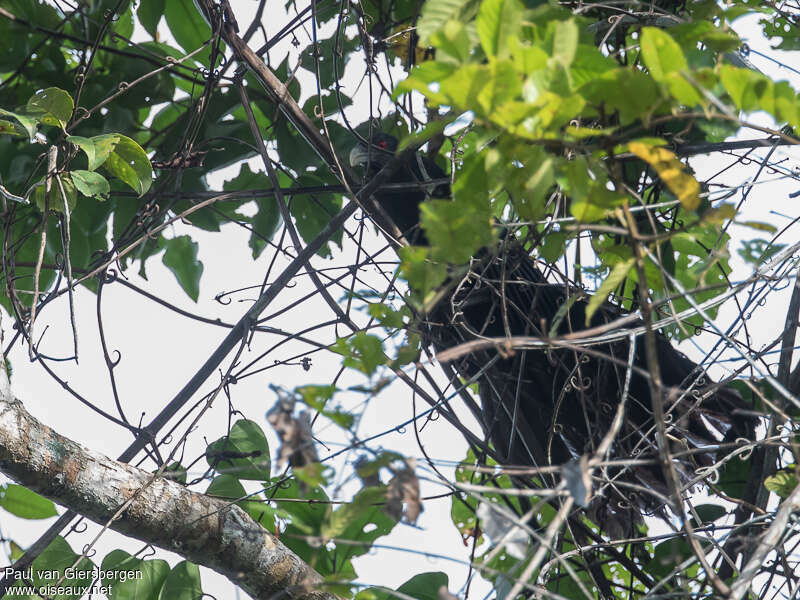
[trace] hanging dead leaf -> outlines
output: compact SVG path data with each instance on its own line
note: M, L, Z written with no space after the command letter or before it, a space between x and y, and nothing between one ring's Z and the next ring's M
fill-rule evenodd
M304 467L313 463L319 462L312 433L310 416L308 412L303 411L295 418L294 411L296 400L293 394L277 389L278 401L267 414L267 419L276 431L281 442L281 446L278 454L277 464L280 468L288 462L293 467Z
M391 516L399 521L404 517L408 523L415 524L423 509L420 494L419 481L415 473L416 461L412 459L406 459L406 468L396 471L388 487L385 511Z

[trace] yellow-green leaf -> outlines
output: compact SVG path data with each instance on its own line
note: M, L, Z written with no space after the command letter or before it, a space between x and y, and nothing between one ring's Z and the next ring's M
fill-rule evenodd
M782 498L786 498L797 486L798 482L798 478L795 472L788 470L780 470L772 476L767 477L764 482L765 487L769 490L775 493Z
M560 21L556 23L553 44L553 59L565 67L569 67L572 63L575 57L578 45L579 37L578 25L571 19L566 21Z
M36 112L43 113L40 119L44 124L59 125L63 130L71 117L74 107L74 102L70 95L65 91L59 88L52 87L40 91L35 94L28 100L27 107L28 112ZM52 116L52 120L47 118Z
M89 138L78 136L68 136L67 140L71 143L79 147L87 155L88 161L88 170L93 171L103 164L114 150L121 137L116 134L103 134Z
M104 164L105 169L128 185L141 196L148 191L152 182L152 167L146 154L139 144L133 140L121 134L117 134L119 140Z
M694 210L698 207L700 199L699 194L700 189L699 184L694 177L686 172L684 166L678 159L672 151L662 147L656 147L640 142L632 142L627 145L631 152L651 165L656 171L661 179L669 189L678 199L685 210Z
M586 312L586 326L588 327L592 317L597 310L606 300L611 292L621 284L628 274L635 262L635 258L631 258L625 261L617 263L611 271L609 275L594 295L592 295L587 305Z
M670 35L661 29L652 27L646 27L642 29L641 48L642 55L652 77L658 81L662 81L670 73L688 68L686 59L679 45L674 41Z

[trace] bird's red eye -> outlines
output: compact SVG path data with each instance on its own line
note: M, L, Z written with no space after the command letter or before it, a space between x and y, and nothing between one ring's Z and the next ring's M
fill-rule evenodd
M378 144L378 145L381 149L385 149L387 146L387 142L385 141L380 141Z

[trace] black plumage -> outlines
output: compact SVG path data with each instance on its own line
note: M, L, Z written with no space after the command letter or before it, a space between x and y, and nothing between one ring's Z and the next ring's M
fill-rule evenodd
M631 342L626 338L588 348L555 348L501 353L494 349L469 353L454 362L455 369L464 380L478 382L484 428L500 462L525 466L560 465L594 450L611 426L625 385ZM440 351L474 339L510 336L546 336L554 332L560 336L584 329L588 297L581 289L548 282L532 257L513 236L505 236L496 248L483 248L474 259L467 274L447 283L451 291L425 317L425 339ZM735 390L712 383L701 368L672 346L664 334L656 333L656 348L664 391L664 406L676 469L684 482L691 478L695 469L715 461L714 445L753 435L756 419L741 411L746 405ZM657 456L644 338L638 336L634 352L624 421L610 452L612 459L642 459L639 465L606 470L601 496L607 500L593 502L593 515L600 524L617 530L620 523L646 511L660 511L667 491ZM447 177L439 166L430 160L417 155L395 173L392 183L420 183L419 189L378 191L375 198L411 241L424 245L424 233L419 231L419 204L435 192L438 198L449 195L449 186L426 183ZM373 137L371 149L360 144L351 154L351 163L366 165L369 173L379 170L397 146L395 139L380 132ZM608 323L626 315L619 307L605 301L591 319L591 326ZM644 325L638 318L625 323L628 329Z

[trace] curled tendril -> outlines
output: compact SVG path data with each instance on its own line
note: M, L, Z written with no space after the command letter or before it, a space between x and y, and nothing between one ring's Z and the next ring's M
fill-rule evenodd
M591 379L588 377L580 379L576 376L572 376L570 379L570 385L578 391L586 391L589 387L591 383ZM588 384L585 383L588 379Z
M88 525L84 519L74 525L69 531L74 532L77 534L82 534L88 529Z
M118 87L119 91L123 91L127 89L129 87L129 83L124 81L120 81L122 82L119 82Z
M697 476L707 480L712 484L717 484L720 477L720 473L718 467L715 465L711 465L698 468L694 471Z
M591 361L591 357L587 354L582 354L580 358L580 362L583 364L587 364Z
M155 549L151 544L147 544L144 548L142 553L140 557L141 559L147 558L156 554L156 550Z
M395 431L400 434L405 434L407 430L406 429L404 426L397 426L399 427L395 428Z
M221 304L226 306L232 303L232 301L230 297L228 292L223 292L214 296L214 300Z
M440 411L435 409L430 414L428 418L429 421L438 421L441 415Z
M112 354L117 356L114 359L110 359L108 364L111 369L113 369L117 367L121 360L121 355L120 351L115 349L112 353Z
M745 461L749 459L754 449L755 448L751 445L745 448L738 456L740 460ZM751 444L751 440L741 437L736 438L736 443Z
M563 425L560 423L555 423L553 427L553 433L556 434L562 434L564 430Z
M114 283L118 280L119 274L116 269L110 268L100 275L103 277L103 283L106 284Z
M171 433L165 436L162 441L162 444L169 444L172 442L173 438Z
M95 556L97 552L96 548L94 548L89 544L85 544L82 549L82 555L88 558L91 558Z

